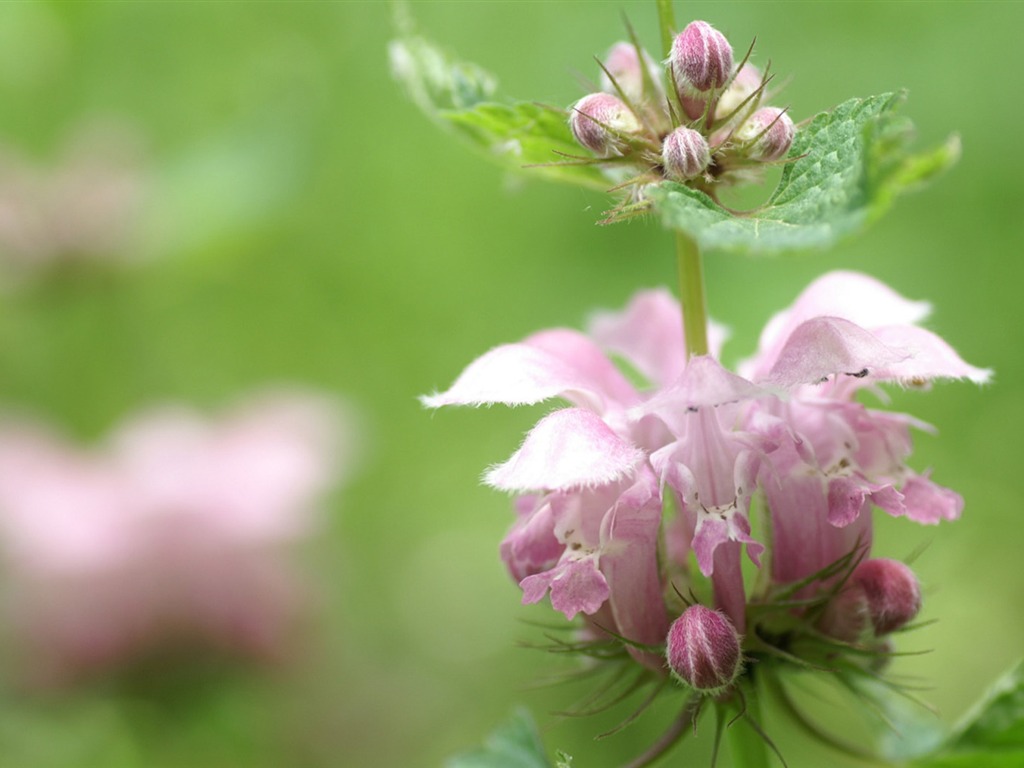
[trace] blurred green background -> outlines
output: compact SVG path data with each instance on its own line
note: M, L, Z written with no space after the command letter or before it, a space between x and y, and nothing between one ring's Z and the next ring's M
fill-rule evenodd
M524 432L547 408L426 413L415 396L447 384L478 353L546 326L579 326L593 309L621 307L635 289L675 282L671 240L653 221L597 228L606 196L510 176L476 156L417 112L390 78L385 47L394 30L387 2L100 2L0 4L0 143L46 165L83 121L115 119L138 134L151 186L136 241L141 260L125 268L83 265L49 271L0 290L0 400L7 411L28 412L89 441L141 406L171 398L214 408L266 383L297 382L335 393L359 411L359 473L332 501L326 526L308 554L323 609L308 658L296 668L178 689L170 702L107 687L46 700L0 691L0 761L5 766L429 766L478 741L520 701L533 708L549 746L568 750L581 767L615 765L647 745L675 712L667 700L630 730L598 743L591 738L629 710L585 721L557 717L584 689L533 686L572 662L516 646L541 634L523 621L549 619L546 607L524 608L496 553L511 517L507 498L477 485L483 468L510 455ZM897 661L895 672L922 677L943 721L953 722L1024 647L1024 578L1018 486L1024 417L1021 205L1024 162L1018 135L1024 116L1017 80L1024 9L1021 3L691 3L677 4L677 19L704 18L729 35L737 49L757 35L756 61L791 79L781 100L798 120L846 99L905 87L923 145L959 131L965 152L959 165L932 187L906 198L862 237L828 252L760 261L709 254L706 264L711 313L735 331L724 357L732 363L752 350L762 323L819 273L833 268L859 268L936 307L931 323L969 362L997 370L993 386L942 383L929 393L894 393L894 405L940 427L940 436L918 435L914 464L967 498L962 521L928 530L902 520L879 519L876 552L897 558L928 544L915 566L927 590L924 618L938 621L903 640L903 648L934 652ZM623 36L623 10L651 49L658 46L654 2L412 2L421 32L497 74L509 96L567 106L580 95L576 72L595 77L594 57ZM768 717L791 767L821 765L825 754ZM710 728L685 748L702 761L710 745ZM859 718L836 709L837 726Z

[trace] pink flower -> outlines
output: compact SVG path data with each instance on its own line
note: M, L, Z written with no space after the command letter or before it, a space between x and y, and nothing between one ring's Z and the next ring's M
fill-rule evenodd
M569 618L585 613L596 625L643 644L663 643L670 613L668 579L682 592L689 588L688 557L692 553L702 574L711 579L714 602L740 634L747 631L747 600L740 560L743 547L756 566L770 539L773 582L785 584L810 577L860 547L870 547L870 506L923 523L956 518L962 505L959 497L906 466L911 449L910 428L926 426L908 416L870 409L852 398L860 388L888 381L920 387L937 378L965 378L984 383L990 373L967 364L940 338L917 325L928 305L907 301L871 277L838 271L815 281L790 309L774 317L763 332L758 355L741 367L742 376L728 371L715 359L725 332L712 327L712 355L684 359L680 309L665 291L641 292L622 313L601 313L592 322L591 337L564 329L542 332L519 343L495 348L470 365L447 391L423 398L427 406L536 403L559 396L572 406L544 416L509 460L491 469L484 479L494 487L519 493L516 522L501 546L503 560L524 591L524 602L537 602L550 592L552 605ZM748 511L755 495L762 496L770 513L770 538L760 542L753 537ZM614 352L650 381L650 388L633 387L607 357ZM677 515L662 521L664 492L673 494Z
M34 684L59 684L124 664L132 659L179 645L273 660L289 653L296 622L304 612L306 590L288 555L293 545L308 536L316 522L316 506L332 484L341 435L336 409L315 397L282 394L249 401L216 422L182 408L150 412L121 427L105 446L85 453L33 428L0 429L0 544L6 565L11 615L7 618L16 642L26 655L28 672Z

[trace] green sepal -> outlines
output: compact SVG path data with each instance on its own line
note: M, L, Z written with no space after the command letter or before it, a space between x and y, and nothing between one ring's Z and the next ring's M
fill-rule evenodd
M901 92L860 99L852 99L817 117L798 130L778 186L764 206L741 216L726 210L705 193L668 180L644 190L665 227L689 233L703 249L744 253L757 255L827 247L857 232L882 215L898 195L928 180L950 167L959 157L959 139L954 136L939 146L917 153L911 152L912 123L895 112L905 97Z

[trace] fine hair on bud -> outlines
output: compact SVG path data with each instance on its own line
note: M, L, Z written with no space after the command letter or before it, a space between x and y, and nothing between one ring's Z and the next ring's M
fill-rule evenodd
M608 157L619 152L625 145L620 135L638 133L641 129L640 122L630 109L618 98L608 93L592 93L576 102L570 110L569 125L574 137L579 144L601 157Z
M696 130L681 126L674 130L665 138L662 148L662 160L665 176L676 181L684 181L695 178L704 172L711 162L710 148L704 136Z
M733 67L733 51L725 36L705 21L693 21L675 38L671 50L669 60L679 88L689 87L703 93L724 86L731 76Z
M795 134L795 127L791 118L783 110L773 107L763 107L755 112L735 133L735 139L741 142L752 142L746 154L753 159L767 162L779 159L786 155L791 147Z
M850 580L852 584L862 590L866 600L868 614L876 636L886 635L904 626L912 620L920 610L922 601L919 583L912 570L901 561L879 558L863 562L854 571Z
M670 627L667 639L666 653L668 665L673 675L690 688L707 695L716 695L730 686L739 675L742 665L742 656L740 638L732 623L723 613L695 603L688 607Z

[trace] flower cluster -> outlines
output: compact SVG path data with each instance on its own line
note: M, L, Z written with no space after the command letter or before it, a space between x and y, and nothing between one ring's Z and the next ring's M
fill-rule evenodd
M748 63L749 54L736 65L729 40L705 21L693 21L675 37L665 71L660 71L648 53L634 43L616 42L601 64L601 91L585 96L572 106L568 122L576 142L596 155L613 180L633 188L633 202L640 200L643 185L666 178L700 189L715 197L718 184L751 180L764 165L785 159L793 141L796 128L785 110L762 105L770 76Z
M180 407L139 415L112 435L105 449L84 453L36 427L6 424L0 432L0 543L5 575L5 631L20 659L18 674L31 686L61 685L125 667L165 652L218 653L265 661L279 660L291 653L296 620L303 616L307 589L286 553L313 527L315 505L333 483L341 440L336 408L317 397L279 394L251 400L214 423Z
M990 372L968 365L940 337L918 325L930 309L861 274L835 271L812 282L790 308L772 318L762 333L757 353L731 373L717 359L726 332L712 323L709 355L685 358L680 307L664 289L638 293L623 312L595 315L587 335L568 329L545 330L517 343L496 347L472 363L447 391L422 398L427 406L538 403L558 396L570 404L542 418L509 460L488 470L486 483L516 494L517 519L500 547L502 558L528 604L545 598L569 619L582 615L588 636L620 640L632 656L659 676L671 671L696 691L720 694L741 670L740 636L747 656L772 651L809 656L807 640L826 637L831 646L881 647L887 635L910 621L921 603L916 579L903 563L870 559L872 506L926 525L959 517L962 498L908 467L912 428L929 428L911 416L867 407L856 395L883 382L920 388L937 378L965 378L984 383ZM743 551L763 571L754 586L745 582L740 562ZM610 359L622 358L651 385L639 389Z

